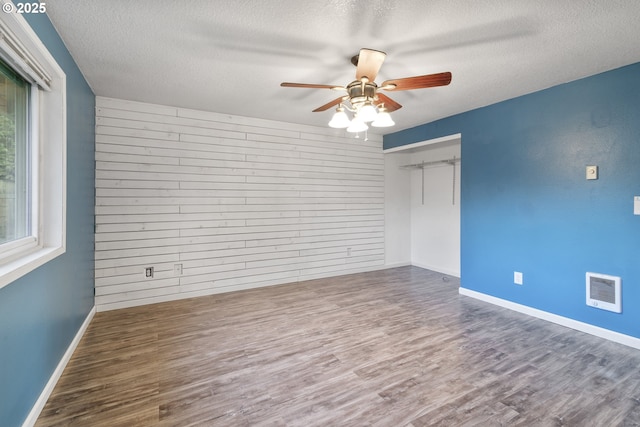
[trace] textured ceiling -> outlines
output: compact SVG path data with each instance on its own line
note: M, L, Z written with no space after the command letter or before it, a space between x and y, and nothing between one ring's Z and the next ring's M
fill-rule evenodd
M450 86L386 94L404 106L392 115L397 124L388 133L640 61L640 1L636 0L368 0L179 0L47 0L47 12L96 95L297 123L325 126L333 112L311 113L313 109L337 97L336 93L328 90L288 88L278 86L282 81L345 85L355 78L355 69L348 60L363 47L386 51L388 55L376 81L449 71L454 75Z

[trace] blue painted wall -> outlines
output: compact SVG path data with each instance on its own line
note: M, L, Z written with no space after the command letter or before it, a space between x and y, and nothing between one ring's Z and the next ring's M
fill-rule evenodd
M68 140L67 205L67 249L65 254L0 290L0 424L4 427L18 426L22 424L93 305L93 261L95 122L95 97L46 15L25 15L26 19L65 72L67 79L67 136Z
M633 195L640 195L640 67L639 63L385 136L384 147L388 148L462 132L461 211L461 286L476 291L629 335L640 338L640 216L633 216ZM618 314L589 307L585 305L585 274L588 270L622 277L622 313ZM598 165L600 178L594 181L585 180L585 165ZM513 285L513 271L524 272L524 286Z

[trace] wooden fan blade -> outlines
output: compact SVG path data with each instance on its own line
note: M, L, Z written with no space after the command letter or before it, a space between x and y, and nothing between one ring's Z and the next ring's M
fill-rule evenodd
M375 50L362 48L360 51L358 58L356 73L356 79L360 80L363 77L367 77L371 83L374 81L386 56L386 53Z
M417 89L448 85L451 81L452 76L450 72L441 73L419 76L405 78L392 80L388 80L382 83L381 88L385 90L391 90L396 91ZM386 87L391 86L393 87Z
M379 93L377 94L378 100L379 100L377 104L379 104L384 103L384 107L389 111L387 112L392 112L402 108L402 105L393 100L384 94Z
M339 104L343 101L344 97L340 97L333 100L328 103L313 110L313 112L319 112L324 111L334 106Z
M335 89L337 90L342 89L346 90L344 87L335 85L314 84L298 83L283 82L281 85L283 87L289 87L306 88L329 89Z

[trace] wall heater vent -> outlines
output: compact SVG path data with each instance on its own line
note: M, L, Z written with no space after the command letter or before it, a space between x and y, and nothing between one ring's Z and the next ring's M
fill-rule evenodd
M620 277L606 275L602 274L586 272L586 301L587 305L597 308L614 312L621 313L621 281Z

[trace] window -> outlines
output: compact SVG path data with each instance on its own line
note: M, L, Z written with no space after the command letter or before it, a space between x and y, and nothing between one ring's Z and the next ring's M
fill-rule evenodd
M19 243L26 239L31 242L35 241L31 227L32 222L31 211L31 184L30 173L31 169L29 123L29 93L30 85L3 62L0 60L0 249L6 249Z
M14 13L0 14L0 288L65 252L66 232L66 80L65 74L22 16Z

